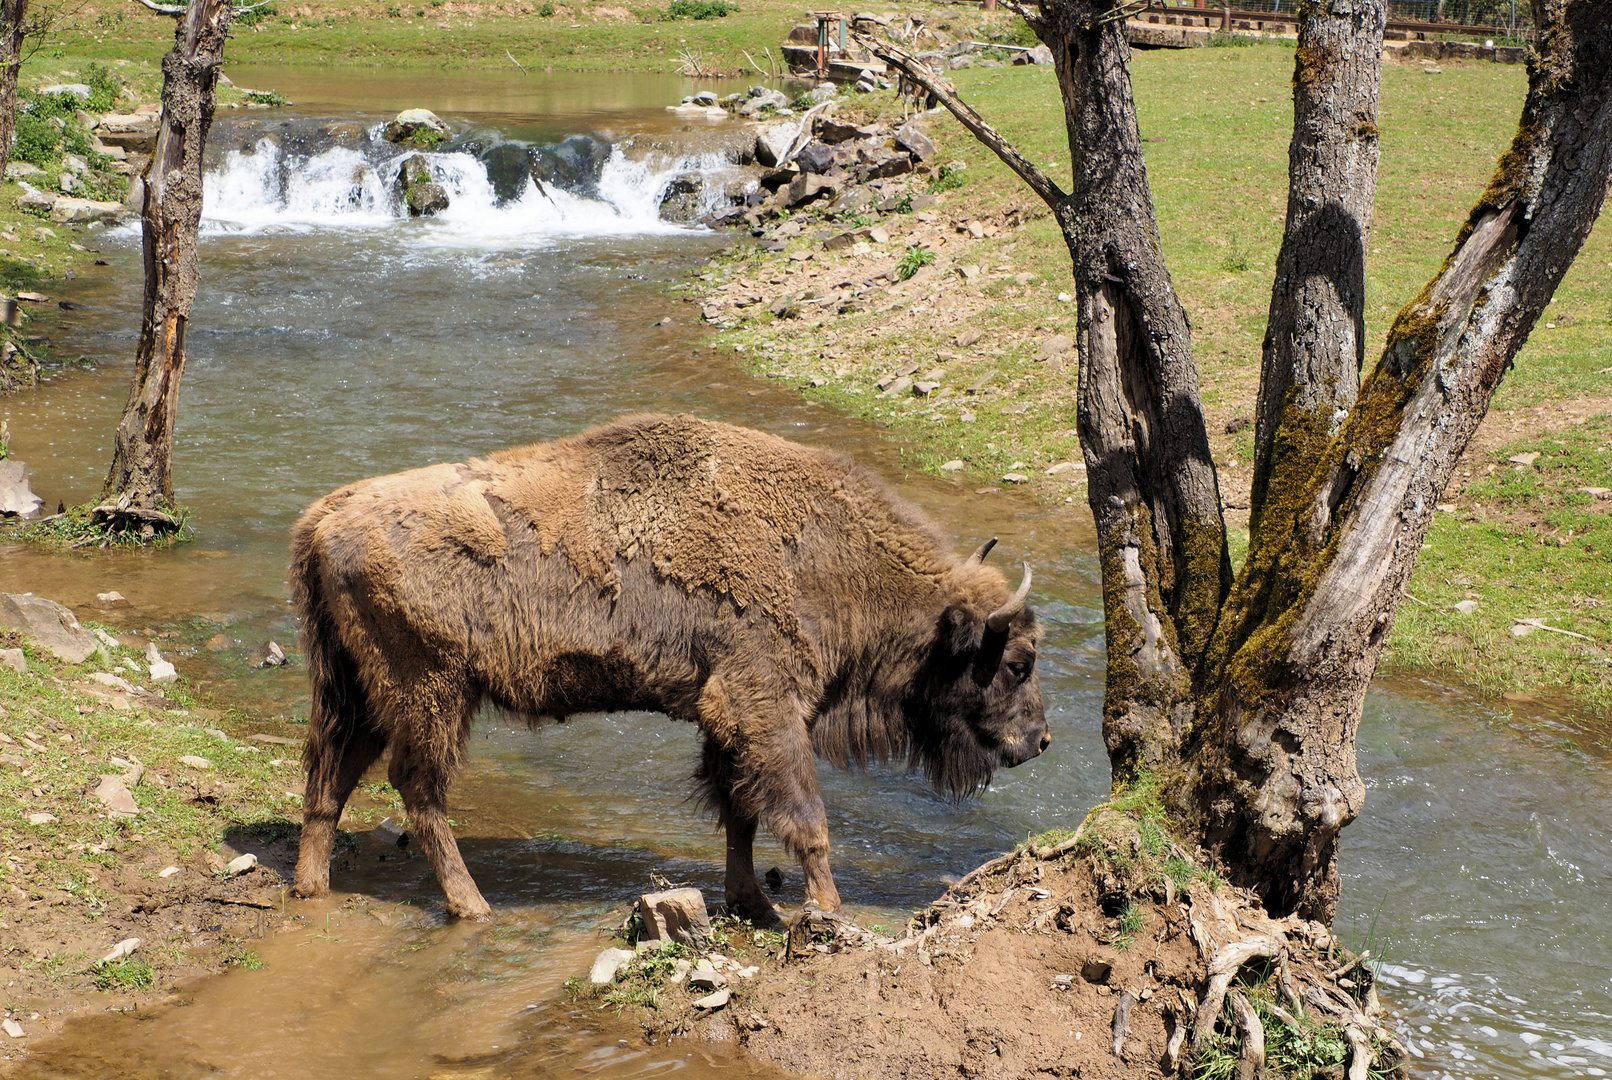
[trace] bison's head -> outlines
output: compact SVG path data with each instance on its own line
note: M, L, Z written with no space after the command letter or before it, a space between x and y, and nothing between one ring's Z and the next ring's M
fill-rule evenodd
M1032 580L1028 563L1019 590L1003 601L1000 579L974 572L996 541L992 538L971 555L959 577L960 594L941 611L923 666L904 705L912 756L937 786L956 794L970 794L986 786L996 768L1016 766L1040 754L1051 743L1035 664L1040 628L1026 601Z

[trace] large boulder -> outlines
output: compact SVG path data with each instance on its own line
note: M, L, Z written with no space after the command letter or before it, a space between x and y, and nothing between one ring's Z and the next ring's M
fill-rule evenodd
M149 154L154 151L160 119L159 115L144 113L126 114L104 114L94 130L96 136L104 145L119 147L128 152Z
M422 109L403 110L384 127L382 134L387 141L397 144L409 145L427 149L434 148L449 136L448 126L430 110Z
M449 207L450 201L445 188L435 183L414 184L409 190L406 199L407 208L411 217L432 216Z
M65 224L85 224L99 222L116 222L125 216L127 209L123 203L66 197L56 198L50 209L49 216L52 221Z
M25 182L21 182L25 192L16 201L16 205L19 210L30 211L42 210L47 212L52 208L59 197L54 194L40 191Z
M820 142L813 140L797 153L795 162L803 172L823 174L829 172L837 162L834 150Z
M497 204L501 206L520 199L525 193L532 170L532 157L527 147L514 143L503 143L486 150L480 158L493 190Z
M909 123L896 130L895 139L897 146L908 151L920 161L928 160L936 154L936 148L932 141L914 125Z
M585 196L595 195L604 167L612 153L612 144L584 135L571 136L557 145L538 148L532 151L531 175L541 184L554 186L566 191Z
M0 593L0 628L11 629L32 637L43 647L62 660L72 664L82 663L100 647L96 638L81 626L75 615L66 607L31 593L13 594Z
M802 173L791 183L784 196L785 206L792 208L801 206L825 197L832 197L838 191L838 184L831 178L818 174Z
M0 460L0 516L12 516L26 519L34 515L42 504L42 499L32 492L26 476L26 466L20 461Z

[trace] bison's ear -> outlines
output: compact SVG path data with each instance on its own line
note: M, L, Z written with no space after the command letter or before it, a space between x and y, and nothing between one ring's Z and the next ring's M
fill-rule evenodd
M962 605L955 604L947 606L940 619L939 635L941 643L945 645L953 656L960 656L974 653L981 647L985 623L974 611Z

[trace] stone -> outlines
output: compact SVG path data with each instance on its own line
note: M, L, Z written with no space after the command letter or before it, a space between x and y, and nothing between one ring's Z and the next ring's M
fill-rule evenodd
M793 208L808 204L825 196L832 196L838 189L838 184L831 178L816 174L802 173L789 186L784 195L784 202L787 207Z
M288 662L288 658L281 647L275 642L271 640L253 651L250 657L252 665L257 668L264 668L285 666Z
M1458 602L1453 605L1455 611L1463 615L1470 615L1477 609L1477 603L1472 600L1469 599Z
M934 157L937 151L933 142L911 122L900 127L895 134L895 141L897 146L908 151L921 161L926 161Z
M411 217L432 216L449 207L449 198L445 188L435 183L421 183L413 186L409 189L406 199L407 208Z
M203 771L212 769L212 763L208 759L195 755L184 755L179 760L180 764L184 765L191 768Z
M692 1004L699 1009L712 1011L722 1008L728 1004L731 998L731 991L726 988L722 988L709 995L695 1000Z
M48 95L67 94L87 101L92 95L93 91L87 84L75 83L65 83L63 84L53 84L40 87L38 93Z
M425 148L432 148L447 138L449 132L446 124L431 111L424 109L410 109L401 112L383 128L382 136L391 143L416 145Z
M81 664L100 647L94 636L82 627L71 611L61 605L30 593L14 594L0 593L0 628L12 629L32 637L42 646L58 658L70 664Z
M941 464L938 468L942 471L960 471L966 466L962 460L954 459Z
M1004 473L1001 479L1004 482L1018 484L1027 482L1028 478L1025 474L1014 472Z
M382 820L372 831L372 835L383 844L400 848L405 848L409 842L409 837L403 826L388 817Z
M48 812L35 812L27 816L27 820L30 825L39 826L55 823L59 820L55 815Z
M74 176L80 176L89 170L89 164L81 157L74 154L64 154L62 158L63 167Z
M250 741L258 742L272 745L291 746L298 746L302 745L302 740L262 733L257 733L248 737Z
M249 872L258 866L258 856L252 853L247 853L239 856L229 862L224 869L231 878Z
M710 959L701 958L687 977L690 988L717 989L727 984L726 978L718 972Z
M19 648L0 649L0 665L11 669L20 674L26 673L28 669L26 657L23 650Z
M757 163L770 168L777 167L792 145L799 130L799 124L785 122L777 122L762 126L757 132L754 153Z
M141 812L129 788L121 778L103 774L91 792L113 816L136 816Z
M120 941L106 954L96 962L96 966L102 966L117 962L133 954L142 943L142 939L135 937Z
M10 161L7 166L5 172L5 178L9 180L16 180L43 175L43 170L30 162L20 161Z
M158 873L158 877L162 879L167 879L180 873L181 869L177 866L170 865Z
M125 693L137 693L136 688L124 679L108 672L96 672L91 675L91 679L100 685L107 686Z
M1590 486L1592 487L1581 487L1577 488L1577 492L1589 495L1597 499L1604 500L1612 497L1612 489L1601 487Z
M590 969L589 980L590 984L597 987L609 985L614 982L620 971L635 958L635 952L620 948L607 948L600 953Z
M968 328L958 333L955 339L957 346L966 348L970 347L980 341L983 336L983 332L974 328Z
M9 1038L18 1039L25 1037L25 1031L15 1020L7 1018L2 1022L0 1022L0 1028Z
M814 139L796 153L795 162L804 173L827 174L836 164L835 152L828 146Z
M880 396L885 397L899 397L909 392L914 384L914 380L906 375L895 378Z
M1043 44L1035 47L1025 52L1016 53L1012 61L1013 65L1052 65L1054 61L1050 48Z
M823 243L824 249L831 252L846 250L852 248L867 235L867 230L855 230L830 236Z
M27 765L27 760L16 754L5 753L0 755L0 764L24 769Z
M502 206L520 199L526 193L531 173L532 161L529 149L516 143L501 143L486 150L480 158L488 180L492 187L497 205Z
M887 244L890 239L889 233L882 227L876 226L868 230L868 238L873 242L879 244Z
M125 216L127 209L123 203L66 197L56 198L49 211L50 220L64 224L84 224L117 222Z
M873 137L874 132L851 124L840 123L830 119L822 119L817 126L817 138L823 143L831 146L846 142Z
M207 651L218 652L226 651L233 647L234 642L224 633L212 635L203 646Z
M697 221L702 211L702 198L705 187L704 177L698 171L675 175L664 188L659 208L659 216L662 220L686 223Z
M25 181L20 183L25 192L18 198L15 204L19 210L30 211L36 211L43 210L47 212L53 207L59 196L38 190L29 185Z
M103 609L109 609L127 605L127 599L119 592L114 590L108 592L98 593L96 597L96 606Z
M645 939L674 941L696 948L702 947L710 931L710 923L702 893L696 888L686 887L642 895L637 903Z
M1509 463L1521 466L1532 466L1541 455L1539 452L1528 452L1515 455L1508 458Z
M1065 461L1057 463L1045 470L1045 474L1049 476L1058 476L1071 475L1071 479L1076 477L1070 474L1082 474L1086 472L1086 466L1082 463Z

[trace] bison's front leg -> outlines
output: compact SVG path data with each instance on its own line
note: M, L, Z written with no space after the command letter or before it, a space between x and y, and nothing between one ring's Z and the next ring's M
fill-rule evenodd
M829 839L826 811L816 779L809 736L803 723L776 733L755 750L743 755L754 778L753 783L761 796L763 815L775 836L800 859L805 880L805 901L827 911L839 911L841 903L828 862Z

